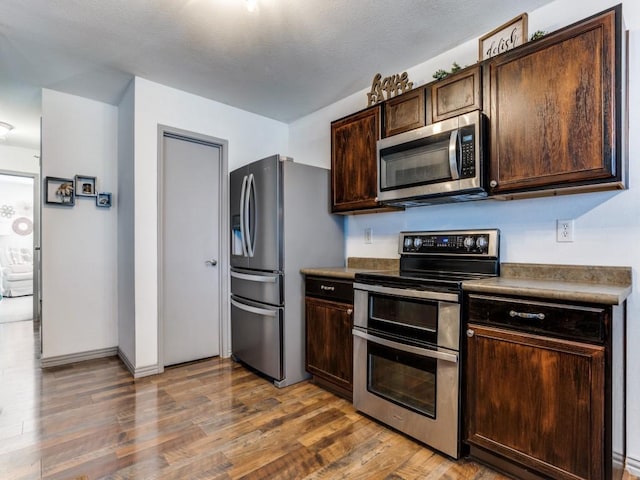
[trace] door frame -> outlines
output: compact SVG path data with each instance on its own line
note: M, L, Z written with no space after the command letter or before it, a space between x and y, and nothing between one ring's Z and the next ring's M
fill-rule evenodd
M37 322L40 330L40 349L39 354L42 354L42 342L41 301L41 253L40 249L41 243L40 235L41 229L41 221L40 174L37 173L13 170L0 169L0 174L10 176L33 178L33 260L33 312L32 312L34 324Z
M158 276L157 293L158 305L157 325L158 353L157 373L162 373L164 369L164 314L162 304L162 296L164 289L163 235L164 229L164 153L163 141L165 133L185 140L208 144L220 148L219 183L219 217L220 221L218 235L219 246L217 271L219 276L220 294L220 301L218 307L218 313L220 321L219 344L220 357L230 357L230 344L229 297L229 233L230 229L229 210L228 142L228 140L160 124L158 124L157 191L157 209L158 229L157 233L158 247L157 256Z

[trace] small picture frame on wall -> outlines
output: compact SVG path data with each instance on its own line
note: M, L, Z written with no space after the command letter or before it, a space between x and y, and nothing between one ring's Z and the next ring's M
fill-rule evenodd
M53 177L46 177L44 189L45 197L45 203L49 204L67 206L74 206L75 202L74 187L74 180L69 178Z
M89 176L75 175L75 196L96 197L96 176Z
M512 49L528 41L528 16L526 12L513 19L490 32L479 39L479 61L482 61Z
M99 207L107 208L111 207L112 203L112 193L106 192L101 192L96 195L96 206Z

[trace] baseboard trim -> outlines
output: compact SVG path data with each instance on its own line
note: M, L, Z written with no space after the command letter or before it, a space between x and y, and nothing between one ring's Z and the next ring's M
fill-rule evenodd
M158 374L163 372L157 364L156 365L152 365L136 368L134 374L134 378L139 378Z
M139 378L153 375L157 374L162 373L162 371L157 364L138 368L134 367L132 363L124 353L123 351L118 348L117 354L120 359L124 364L128 371L132 374L134 378Z
M630 473L635 476L640 476L640 459L630 458L632 457L627 457L626 462L626 470Z
M94 359L108 357L117 355L118 351L118 347L110 347L108 348L100 349L64 355L42 358L40 360L41 368L47 368L81 362Z
M118 347L117 352L117 354L119 358L131 374L134 375L135 371L135 367L133 367L133 365L129 360L125 353Z

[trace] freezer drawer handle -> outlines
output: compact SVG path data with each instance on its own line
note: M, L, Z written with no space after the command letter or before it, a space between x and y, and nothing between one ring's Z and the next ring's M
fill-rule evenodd
M236 307L242 310L259 315L263 316L274 317L278 314L276 311L272 310L263 309L255 307L240 303L232 299L231 300L231 304Z
M277 276L272 276L254 275L246 274L235 272L231 272L230 274L232 278L238 278L236 279L251 281L265 283L277 283Z

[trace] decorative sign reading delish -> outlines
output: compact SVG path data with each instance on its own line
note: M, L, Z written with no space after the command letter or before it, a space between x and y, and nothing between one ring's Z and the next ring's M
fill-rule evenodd
M407 71L400 74L396 74L382 79L381 73L377 73L374 77L372 82L371 91L367 93L368 107L384 101L386 91L386 99L388 99L395 95L398 95L412 89L413 87L413 82L409 82Z
M521 45L527 41L527 29L528 15L524 13L513 19L482 37L479 40L479 61L487 59Z

